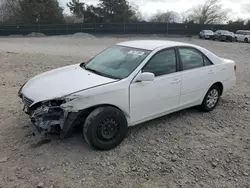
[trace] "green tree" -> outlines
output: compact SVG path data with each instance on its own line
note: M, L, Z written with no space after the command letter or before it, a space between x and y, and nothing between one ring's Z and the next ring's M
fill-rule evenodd
M19 5L20 9L19 14L20 14L20 18L26 22L31 23L40 23L45 24L60 23L64 23L63 10L59 5L59 4L57 0L19 0Z
M78 0L71 0L71 2L67 3L67 6L70 10L72 14L79 18L83 18L86 11L86 7L87 5L85 3L81 2Z
M135 19L136 17L136 13L133 9L131 5L125 0L100 0L100 2L99 6L101 9L101 15L103 18L105 23L106 22L117 22L130 21Z
M138 21L140 15L135 7L136 6L132 6L125 0L100 0L100 2L97 6L89 5L85 4L87 3L80 2L80 0L72 0L66 5L70 8L71 13L79 18L83 18L84 16L84 22L115 22L134 21Z

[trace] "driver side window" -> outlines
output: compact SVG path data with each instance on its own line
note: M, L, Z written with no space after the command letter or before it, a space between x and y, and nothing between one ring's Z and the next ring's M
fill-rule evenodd
M153 56L154 57L150 60L149 61L143 69L142 71L145 72L150 72L155 74L155 76L161 76L167 74L173 73L177 71L177 63L175 49L169 49L162 51Z

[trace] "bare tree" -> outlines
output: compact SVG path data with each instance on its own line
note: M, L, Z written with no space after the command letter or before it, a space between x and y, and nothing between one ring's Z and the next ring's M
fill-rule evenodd
M1 0L0 3L0 21L2 22L4 22L15 19L19 16L18 15L17 2L14 0Z
M150 20L152 22L163 22L167 23L178 22L180 21L180 15L176 12L172 11L169 11L161 13L156 13L155 16L154 14Z
M198 5L187 11L188 12L187 16L187 20L188 22L192 21L195 23L203 24L222 23L226 20L227 20L228 10L223 9L221 3L220 5L220 0L207 0L204 4Z

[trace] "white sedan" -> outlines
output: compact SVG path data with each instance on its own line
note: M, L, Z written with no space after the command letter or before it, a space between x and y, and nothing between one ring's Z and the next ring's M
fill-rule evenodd
M83 134L88 144L94 148L101 150L107 150L115 147L121 143L125 137L129 126L133 126L140 123L177 111L194 106L200 106L201 111L210 111L215 108L221 95L223 94L235 84L236 78L235 74L236 66L234 61L218 57L209 51L201 47L189 44L168 41L152 40L143 40L139 41L130 41L117 44L105 50L85 63L68 66L46 72L36 76L23 85L18 94L22 98L25 112L30 115L31 119L34 124L41 132L46 133L58 131L61 138L68 137L76 125L81 125L83 129Z

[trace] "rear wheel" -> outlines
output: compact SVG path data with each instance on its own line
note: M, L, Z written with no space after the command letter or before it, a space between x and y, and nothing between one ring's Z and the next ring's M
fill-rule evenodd
M247 43L249 42L248 38L245 38L244 42Z
M207 112L211 111L217 106L220 96L220 91L221 93L219 86L215 85L211 87L208 91L204 98L202 105L200 107L202 111Z
M88 144L92 147L99 150L108 150L113 148L119 145L124 139L126 135L128 130L126 117L124 115L120 110L114 107L109 106L107 107L100 107L91 112L84 123L83 130L84 137Z

